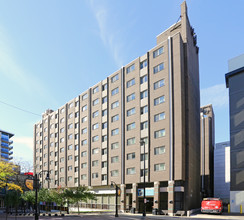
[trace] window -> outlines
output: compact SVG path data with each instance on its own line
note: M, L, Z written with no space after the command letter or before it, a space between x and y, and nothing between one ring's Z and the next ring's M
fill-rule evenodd
M118 149L119 147L119 143L117 142L111 144L111 149L113 150L114 149Z
M84 100L88 98L88 94L87 93L82 96L82 100Z
M103 122L105 123L102 123L102 129L108 128L107 127L107 122Z
M140 161L144 161L144 154L143 152L140 156ZM148 153L145 153L145 160L148 160Z
M81 152L81 157L86 157L87 156L87 152L86 151L82 151L84 152Z
M75 134L75 139L76 141L79 137L79 134Z
M165 119L165 113L163 112L155 115L154 116L154 122L157 122L161 120Z
M81 180L86 180L87 179L87 175L86 174L82 174L81 176Z
M93 111L93 118L98 117L99 113L99 111L95 111L94 113Z
M158 105L164 102L165 102L165 96L160 96L162 97L159 97L155 99L154 100L154 106Z
M78 183L78 178L75 178L74 181L76 183Z
M75 150L78 150L79 149L79 145L75 145Z
M86 168L87 168L87 163L85 162L86 163L81 163L81 169Z
M72 145L69 145L68 148L68 150L72 150L73 146L72 148Z
M53 151L51 151L50 154L50 156L53 156Z
M160 47L160 48L154 51L153 54L153 58L155 58L161 54L163 53L164 47Z
M63 133L64 132L64 128L61 128L60 131L60 133Z
M111 82L113 83L119 79L119 74L117 74L111 78Z
M108 167L107 166L107 161L103 161L102 164L102 168Z
M115 177L119 175L119 171L117 170L112 170L111 173L111 177Z
M135 108L130 108L132 109L127 110L127 116L131 116L131 115L135 114L136 110L135 112Z
M79 105L79 101L76 101L75 103L75 107L78 107Z
M144 144L148 144L148 137L145 137L140 139L146 143ZM143 144L140 145L143 146Z
M72 123L68 125L68 129L69 129L73 128L73 124Z
M140 69L142 69L146 67L147 67L147 60L143 60L145 61L140 62Z
M140 98L143 99L147 97L148 97L148 91L146 89L144 92L143 90L140 94Z
M73 117L73 113L70 113L68 116L69 119Z
M135 144L135 137L127 139L127 146Z
M159 163L161 164L155 164L154 167L154 171L161 171L165 170L165 164L163 163Z
M72 181L72 176L68 176L68 181Z
M131 87L131 86L135 85L135 78L132 79L128 81L127 82L127 88Z
M140 84L142 84L148 81L148 79L147 75L140 77Z
M82 123L86 122L87 120L87 116L86 116L82 118Z
M144 121L146 122L142 122L141 125L141 130L147 129L148 127L148 121Z
M93 94L97 93L99 91L99 87L98 86L93 89Z
M81 130L81 134L86 134L87 132L87 128L85 128Z
M47 140L47 136L46 137L45 135L44 140Z
M119 105L119 101L117 101L111 104L111 109L117 108Z
M64 162L64 157L61 157L60 160L60 162Z
M119 93L119 88L118 87L114 89L111 91L111 94L112 96Z
M142 107L141 106L140 113L141 111L141 115L147 113L148 111L148 106L147 105Z
M105 97L103 97L102 100L102 104L107 103L107 96Z
M103 110L102 111L102 116L106 116L107 114L107 109Z
M82 112L86 111L87 109L87 105L84 105L82 108Z
M93 142L95 142L99 140L99 136L97 135L98 136L93 136L92 139Z
M68 171L71 171L72 170L72 166L68 166Z
M65 109L63 107L60 112L63 113L64 113Z
M154 148L154 155L158 155L166 153L165 152L165 146L162 146Z
M127 175L131 175L135 174L135 167L131 168L127 168Z
M73 106L73 103L71 103L67 106L70 108L74 107Z
M102 142L108 141L107 140L107 135L103 135L102 138Z
M129 102L135 99L135 93L133 93L127 96L127 102Z
M97 124L93 124L92 129L95 130L99 128L99 123L95 123Z
M113 156L115 157L111 157L111 163L118 163L119 161L119 157L117 156Z
M64 142L64 138L61 138L60 141L60 143L63 143Z
M92 173L92 179L94 179L98 178L98 173Z
M127 154L127 160L135 159L135 152Z
M126 72L127 74L135 70L135 64L132 65L126 68Z
M94 167L98 166L98 160L94 160L93 162L92 160L92 166Z
M79 117L79 112L75 112L75 118Z
M107 180L107 175L106 174L102 174L102 181L103 181Z
M93 106L97 105L98 103L99 105L99 98L95 99L93 102Z
M113 129L111 132L111 136L114 136L119 134L119 128L115 128L117 129Z
M61 177L60 180L60 182L64 182L64 177Z
M82 140L81 143L82 146L87 145L87 140L85 139L86 140Z
M102 155L106 155L107 153L107 148L103 148L105 149L102 149Z
M119 115L118 114L112 117L111 118L111 122L114 122L119 120Z
M102 85L102 91L108 90L107 89L107 84L103 84L105 85Z
M93 148L92 150L92 154L98 154L99 153L99 149L97 148Z
M154 83L154 90L155 90L165 85L164 80L163 78L162 80L160 80Z
M135 122L132 123L127 125L127 131L131 131L129 130L135 129Z
M164 69L164 63L162 63L158 65L153 68L154 75L155 74L159 72Z
M71 134L67 136L69 137L68 138L69 140L73 138L73 135Z
M144 176L144 169L141 169L140 174L141 178L142 177ZM149 176L148 175L148 169L145 169L145 176Z
M72 160L72 155L69 155L68 158L68 160Z
M155 131L154 134L154 138L156 139L162 137L166 136L165 135L165 129L160 129L162 130Z

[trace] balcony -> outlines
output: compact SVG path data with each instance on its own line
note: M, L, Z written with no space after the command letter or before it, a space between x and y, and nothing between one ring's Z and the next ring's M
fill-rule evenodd
M8 159L9 159L9 155L5 153L1 153L1 157Z
M9 152L9 150L5 148L1 148L1 152L4 153L8 154Z
M12 150L13 148L13 146L9 146L9 150Z
M9 143L10 145L13 144L13 140L10 140Z
M12 155L13 153L13 151L11 151L10 150L9 155Z
M14 158L12 157L7 158L10 160L11 160Z
M9 146L7 143L1 142L1 146L6 148L10 147Z

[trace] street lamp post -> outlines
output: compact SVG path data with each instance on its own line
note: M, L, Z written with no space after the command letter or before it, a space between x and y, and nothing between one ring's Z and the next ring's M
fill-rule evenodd
M114 181L111 181L111 186L115 186L116 194L116 205L115 210L116 208L115 213L115 217L118 217L118 191L119 187L117 185Z
M144 171L143 172L144 176L143 174L144 178L144 183L143 188L144 188L143 192L144 191L143 199L144 203L143 216L146 216L146 197L145 193L146 189L145 184L145 174L146 176L145 169L145 142L142 138L140 141L141 146L143 143L144 149Z
M39 177L41 173L47 172L46 180L50 180L49 175L49 171L45 170L42 171L37 174L38 173L36 173L33 179L34 183L35 193L35 220L38 220L39 219L38 208L38 194L39 182L38 175Z

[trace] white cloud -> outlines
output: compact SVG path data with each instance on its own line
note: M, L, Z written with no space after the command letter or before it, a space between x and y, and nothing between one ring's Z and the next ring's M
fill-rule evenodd
M216 108L227 107L229 103L229 99L228 90L225 85L226 84L218 84L211 87L203 89L202 88L200 92L201 100L201 106L207 105L208 104L212 104L214 108Z
M109 8L104 6L105 5L99 5L98 1L94 2L93 0L90 0L90 5L93 13L97 21L99 28L99 34L104 44L109 50L113 57L116 63L119 68L123 65L124 62L122 57L121 56L123 50L123 46L120 40L120 36L118 28L117 30L116 30L112 28L109 21L112 19L109 15Z
M33 150L33 138L31 137L13 137L13 141L14 145L23 145L25 146L31 150Z

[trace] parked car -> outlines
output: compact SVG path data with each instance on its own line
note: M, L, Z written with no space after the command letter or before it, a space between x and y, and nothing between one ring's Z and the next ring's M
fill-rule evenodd
M221 214L223 210L223 203L221 199L219 198L204 198L201 204L201 212L204 213L217 213Z

